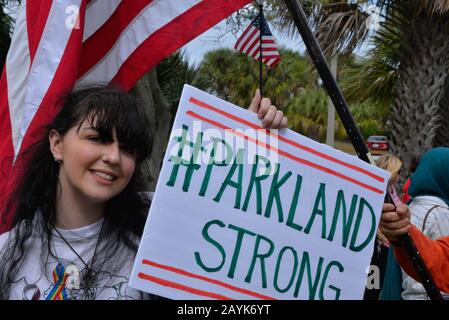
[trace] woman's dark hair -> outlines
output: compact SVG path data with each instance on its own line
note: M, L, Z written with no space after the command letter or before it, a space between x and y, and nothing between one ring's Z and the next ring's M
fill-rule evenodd
M82 124L86 119L94 129L98 131L101 141L111 141L115 130L118 142L128 151L136 156L136 169L129 183L122 192L106 203L105 213L98 254L101 258L95 258L96 265L91 268L99 270L112 257L119 247L124 245L135 253L137 249L137 241L142 233L150 203L138 194L143 185L142 165L151 150L152 142L148 129L149 123L147 117L133 97L117 88L101 86L91 86L72 92L60 99L61 109L50 124L46 126L47 134L37 143L23 154L26 159L22 177L7 206L7 210L15 209L12 231L8 241L0 252L2 261L0 265L0 299L8 299L11 285L27 253L27 241L31 236L37 220L42 228L42 248L47 245L47 255L41 254L41 264L45 265L49 255L53 255L50 246L53 228L56 216L55 208L58 183L59 163L54 160L50 148L48 135L51 130L56 130L62 137L69 129ZM42 219L34 219L38 213Z

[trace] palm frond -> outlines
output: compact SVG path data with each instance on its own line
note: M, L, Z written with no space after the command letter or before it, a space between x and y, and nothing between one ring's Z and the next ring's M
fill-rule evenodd
M423 0L422 2L424 6L425 6L429 9L431 13L438 14L445 14L449 12L449 1L447 0Z
M350 54L367 39L368 34L367 21L369 14L364 11L361 5L367 0L361 1L331 0L307 0L302 2L303 7L308 17L310 26L314 31L318 41L326 55L332 55L335 50L344 55ZM295 25L283 1L279 0L270 1L271 20L283 33L293 37L298 35Z
M337 12L331 14L318 24L315 32L317 39L321 46L325 55L330 56L336 51L343 55L347 55L351 53L364 42L367 37L369 31L367 27L366 22L368 15L357 8L353 11Z

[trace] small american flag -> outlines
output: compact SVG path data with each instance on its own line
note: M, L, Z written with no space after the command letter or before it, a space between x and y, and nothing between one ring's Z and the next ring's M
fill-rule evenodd
M262 62L270 68L276 66L280 60L280 56L276 44L275 40L270 31L267 23L262 13L259 13L256 17L250 24L237 41L234 48L241 52L258 60L260 56L260 47L262 48ZM262 44L260 45L260 32L262 32Z

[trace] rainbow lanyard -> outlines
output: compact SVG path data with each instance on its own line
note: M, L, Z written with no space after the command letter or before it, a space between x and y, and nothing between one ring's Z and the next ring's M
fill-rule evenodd
M68 276L63 265L59 262L52 273L53 275L53 279L55 284L53 288L47 297L46 300L68 300L67 292L65 287L65 283Z

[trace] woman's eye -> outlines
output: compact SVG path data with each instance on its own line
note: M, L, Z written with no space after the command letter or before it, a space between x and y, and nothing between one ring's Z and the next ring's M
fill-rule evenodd
M98 136L93 135L91 136L87 136L87 139L93 141L100 141L100 137Z

